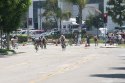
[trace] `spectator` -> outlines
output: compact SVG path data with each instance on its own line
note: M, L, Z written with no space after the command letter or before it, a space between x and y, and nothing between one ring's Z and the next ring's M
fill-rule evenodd
M46 47L47 41L45 37L43 36L41 40L42 42L42 48L46 49Z
M94 40L95 46L98 46L98 37L96 36L94 36Z
M64 35L61 35L60 40L61 46L64 51L66 47L66 40Z

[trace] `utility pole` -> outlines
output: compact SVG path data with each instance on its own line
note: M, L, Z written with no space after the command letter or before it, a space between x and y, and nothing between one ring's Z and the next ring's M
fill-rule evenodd
M60 7L60 13L61 11L60 15L61 13L59 21L60 21L59 25L60 23L60 26L58 30L60 31L61 34L62 28L62 10L61 6L62 8L62 4L61 1L59 5Z
M28 7L27 16L27 42L29 39L29 9Z
M107 17L108 17L107 13L104 13L103 17L105 30L105 47L106 45L107 40L106 42L107 38L106 35L107 33L107 29L106 31L107 27L106 29L107 21Z
M104 23L105 33L105 47L107 42L106 39L107 41L106 29L106 23Z
M41 0L39 0L39 4L40 14L39 13L40 19L40 30L42 30L41 18Z

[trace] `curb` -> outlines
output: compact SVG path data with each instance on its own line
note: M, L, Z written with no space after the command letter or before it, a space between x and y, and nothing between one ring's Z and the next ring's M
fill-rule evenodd
M115 46L100 46L100 48L119 48L121 47Z

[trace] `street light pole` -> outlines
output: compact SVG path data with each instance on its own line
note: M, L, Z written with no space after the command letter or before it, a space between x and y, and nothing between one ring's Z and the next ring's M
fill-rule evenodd
M29 39L29 9L28 7L27 16L27 42Z
M104 23L105 33L105 47L107 42L106 39L107 39L106 34L107 33L106 28L106 23Z
M40 15L40 31L42 29L41 22L41 0L39 0L39 6L40 12L39 17Z

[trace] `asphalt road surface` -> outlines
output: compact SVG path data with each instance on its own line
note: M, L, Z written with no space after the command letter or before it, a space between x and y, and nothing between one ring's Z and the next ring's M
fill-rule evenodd
M59 44L58 46L52 45L47 46L47 49L41 49L40 48L38 52L35 51L34 46L30 45L26 45L28 46L19 46L19 49L16 49L17 53L16 55L4 56L0 55L0 83L125 83L125 48L100 48L100 46L96 47L93 44L89 47L84 47L84 45L76 46L67 46L66 50L62 51L61 47Z

